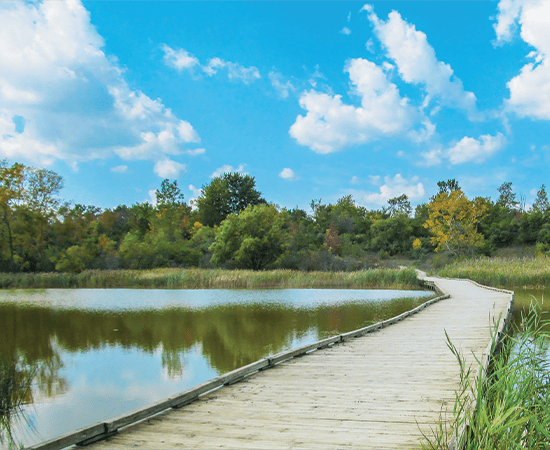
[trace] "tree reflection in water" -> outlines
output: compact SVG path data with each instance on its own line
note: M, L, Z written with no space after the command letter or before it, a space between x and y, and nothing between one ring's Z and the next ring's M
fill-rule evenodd
M169 307L165 308L132 310L73 309L0 302L0 356L2 363L0 370L0 438L11 446L17 444L13 432L15 424L30 420L23 412L35 399L58 396L69 391L70 387L61 374L63 367L62 356L67 353L81 353L111 347L140 351L150 354L160 351L164 373L175 380L184 377L186 369L186 355L194 348L199 348L208 364L219 373L224 373L290 347L296 340L308 335L318 339L355 329L399 314L424 302L425 298L396 299L389 301L361 301L331 305L318 305L310 307L294 307L289 303L260 303L224 304L203 308Z

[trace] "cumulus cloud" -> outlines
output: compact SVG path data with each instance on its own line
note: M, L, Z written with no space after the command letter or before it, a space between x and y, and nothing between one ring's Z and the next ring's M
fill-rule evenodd
M367 204L372 204L381 206L385 205L389 199L397 197L405 193L411 201L416 201L421 199L425 196L425 191L423 185L419 180L418 175L408 179L403 178L401 174L396 174L393 178L389 176L384 177L384 184L380 188L380 192L376 193L369 192L361 193L363 201Z
M289 131L290 135L300 143L319 153L325 154L340 150L349 145L368 142L383 136L398 135L411 127L417 113L409 104L409 99L401 97L395 84L391 83L382 69L374 63L365 59L359 58L351 60L345 69L349 74L352 93L361 99L361 106L357 107L343 103L341 95L331 95L313 90L303 93L299 101L301 107L307 111L306 117L299 115Z
M297 179L297 177L293 170L289 168L285 168L279 173L279 177L280 177L286 180L293 180Z
M340 33L345 35L349 35L351 34L351 30L346 26L345 25L341 31L340 29Z
M522 117L528 117L545 120L550 120L550 3L546 0L527 0L503 1L499 2L499 15L495 30L497 34L497 42L510 40L513 28L510 24L518 20L521 28L520 34L522 39L535 49L526 56L532 61L523 66L519 74L510 80L507 84L511 97L504 102L507 110L515 113Z
M68 0L61 2L0 2L0 9L0 117L0 157L17 158L23 162L48 166L59 160L63 160L76 169L78 162L99 158L108 158L117 153L128 159L152 159L156 161L166 158L163 148L152 144L155 139L160 143L170 133L168 152L174 153L183 149L185 144L199 142L199 136L189 123L178 118L158 99L152 99L138 90L133 90L123 78L123 71L103 51L104 41L90 22L90 16L79 0ZM14 116L24 119L24 128L14 129Z
M166 178L175 179L179 177L182 172L185 173L186 171L186 165L169 159L166 159L159 161L155 164L154 169L155 174L162 178Z
M506 142L506 139L502 133L497 133L497 136L486 135L482 135L478 140L470 137L465 137L447 151L449 159L452 164L459 164L467 162L483 162L503 147Z
M243 174L247 174L244 170L245 165L244 164L240 164L237 168L232 167L234 166L228 165L224 165L218 168L211 174L210 178L213 178L218 177L224 174L225 173L233 173L235 172Z
M501 0L498 5L497 21L493 26L495 31L496 37L495 45L502 45L503 43L511 41L514 33L517 28L517 21L522 5L522 0Z
M407 83L423 85L430 99L436 100L449 107L465 110L472 119L480 117L476 105L476 96L471 92L465 91L461 80L455 76L451 66L438 60L433 47L429 44L425 33L416 30L415 26L406 22L397 11L392 11L388 16L388 21L380 20L370 5L365 5L362 10L367 11L369 19L373 26L375 34L386 50L388 56L395 61L401 78Z

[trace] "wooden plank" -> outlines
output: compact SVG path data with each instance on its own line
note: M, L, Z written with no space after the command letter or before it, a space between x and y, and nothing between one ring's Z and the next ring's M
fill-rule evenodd
M35 445L28 447L29 450L55 450L73 445L81 441L93 438L100 435L105 434L105 426L103 423L99 423L92 426L83 428L76 431L65 434L61 436Z

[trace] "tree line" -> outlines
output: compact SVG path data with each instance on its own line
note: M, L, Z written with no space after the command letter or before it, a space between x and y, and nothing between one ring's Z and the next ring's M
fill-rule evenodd
M237 173L225 173L203 186L201 196L191 205L186 203L176 181L164 180L156 191L156 205L147 202L107 209L64 202L58 197L63 185L62 177L50 170L33 168L17 163L10 166L5 159L0 164L0 272L78 272L88 269L147 269L159 267L214 267L254 269L281 268L304 270L353 270L371 267L377 259L400 255L417 260L434 251L453 257L464 255L490 254L498 248L514 245L536 245L539 252L550 252L550 206L544 184L539 190L534 204L529 208L516 198L511 182L502 183L496 202L482 196L469 200L455 180L439 181L439 192L426 203L418 205L413 211L406 194L388 200L387 206L376 210L369 210L357 204L349 194L332 204L323 204L320 199L311 201L311 214L300 208L280 208L264 199L257 189L254 177Z

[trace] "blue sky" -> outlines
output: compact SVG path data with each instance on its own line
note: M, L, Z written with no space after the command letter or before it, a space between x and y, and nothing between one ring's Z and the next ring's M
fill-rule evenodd
M413 205L427 201L437 190L437 181L456 178L468 196L498 196L497 187L508 180L528 207L542 184L549 184L550 148L550 0L354 2L215 2L84 1L68 0L57 2L0 2L0 158L51 169L62 175L66 183L61 195L65 200L107 208L149 200L164 178L177 180L187 202L198 196L200 188L223 171L239 171L255 177L257 186L267 200L283 207L308 209L312 198L331 203L351 193L358 204L378 210L391 198L407 193Z

